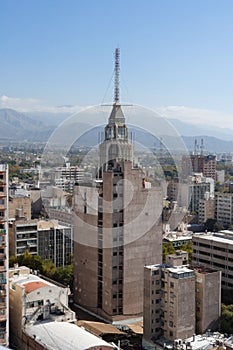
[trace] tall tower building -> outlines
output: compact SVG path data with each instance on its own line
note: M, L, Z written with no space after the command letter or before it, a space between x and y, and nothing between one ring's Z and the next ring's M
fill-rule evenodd
M9 309L8 286L8 166L4 164L0 164L0 345L9 346Z
M157 220L162 201L162 191L146 178L141 168L134 167L133 156L133 147L129 140L129 133L119 99L119 49L115 50L115 91L113 107L107 124L105 128L105 139L99 146L100 160L100 168L98 174L98 179L88 184L75 185L74 194L75 221L74 236L74 297L77 304L112 322L127 319L137 320L142 316L143 308L143 270L145 265L155 262L162 263L162 232L160 220Z

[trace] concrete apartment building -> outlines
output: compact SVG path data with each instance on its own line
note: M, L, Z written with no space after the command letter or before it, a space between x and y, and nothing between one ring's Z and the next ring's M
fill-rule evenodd
M52 260L57 267L64 266L71 264L71 259L73 252L73 229L72 227L59 224L58 221L54 220L46 221L40 220L37 225L38 235L38 253L42 258L44 260Z
M166 264L151 265L144 268L144 325L143 344L144 348L149 349L155 346L154 343L162 337L173 342L176 339L185 339L190 337L196 333L204 333L208 329L217 330L219 326L219 322L221 302L221 272L204 268L190 269L187 264L188 262L188 253L179 251L174 254L166 256Z
M205 267L195 268L195 289L196 293L195 297L196 301L196 334L204 334L208 330L215 331L219 329L219 321L221 313L221 271L207 268Z
M215 198L210 198L208 194L204 199L200 199L199 201L198 220L199 223L204 223L209 219L214 219L215 217Z
M8 166L4 164L0 164L0 345L9 346L9 306L8 283Z
M27 250L30 254L39 255L44 260L51 260L57 267L69 265L71 262L71 257L73 253L73 228L70 226L61 225L55 220L46 221L34 219L36 220L20 220L14 221L9 224L9 229L10 255L18 256L22 254Z
M216 207L215 216L217 221L223 225L232 225L233 223L233 193L224 193L216 192L215 195Z
M187 181L179 184L179 192L177 200L180 207L183 207L188 205L188 210L192 213L198 213L199 211L199 202L200 200L205 198L207 193L211 198L214 194L214 182L212 178L208 178L204 177L202 173L196 173L191 176L187 177Z
M214 155L192 154L189 156L183 156L182 159L182 177L184 180L193 173L203 173L204 178L205 177L209 177L216 181L216 156Z
M27 250L31 254L37 255L38 253L37 238L38 234L37 229L37 220L16 220L18 221L13 221L9 222L9 252L10 256L14 256L12 255L18 256L22 254Z
M55 173L55 178L54 183L55 181L55 186L64 190L65 191L72 192L73 190L74 184L77 182L82 182L93 179L92 178L92 174L91 173L87 173L84 169L82 169L77 166L71 166L70 163L66 163L66 166L62 167L56 168Z
M12 196L9 196L9 219L10 221L14 220L18 220L22 219L29 220L31 219L31 199L29 196L21 195L16 195Z
M195 280L194 271L187 267L187 261L188 257L186 252L179 255L171 255L167 257L170 263L145 266L144 271L144 323L143 346L148 349L153 343L161 337L171 340L188 338L195 333Z
M82 183L74 188L75 214L74 253L74 298L76 303L111 322L119 322L125 319L139 320L142 316L143 308L143 269L144 265L150 264L154 261L162 262L162 229L158 213L162 205L162 191L146 180L142 169L133 165L133 148L128 139L128 129L119 100L118 89L118 84L115 88L115 99L105 132L104 140L100 146L100 162L101 166L98 179L88 184ZM115 71L118 75L118 51L116 51Z
M233 232L225 230L217 233L202 233L193 235L193 264L203 266L209 268L219 269L222 273L222 288L233 288Z

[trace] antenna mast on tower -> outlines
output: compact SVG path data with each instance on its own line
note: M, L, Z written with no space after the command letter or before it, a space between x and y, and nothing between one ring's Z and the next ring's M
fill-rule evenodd
M115 82L114 97L114 101L116 103L114 104L119 103L119 75L120 65L119 61L120 57L120 50L121 49L117 48L115 50Z
M201 155L203 155L204 151L204 141L202 137L201 142L201 147L200 145L201 151Z

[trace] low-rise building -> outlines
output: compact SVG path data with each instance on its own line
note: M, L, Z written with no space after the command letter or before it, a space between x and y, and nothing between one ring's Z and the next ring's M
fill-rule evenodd
M23 334L23 349L32 350L56 350L61 349L84 350L117 350L118 348L115 344L111 344L78 326L77 325L65 322L47 322L37 324L27 327Z
M25 332L36 323L42 321L71 322L75 322L76 320L75 314L68 306L68 296L70 292L69 288L62 288L39 277L30 273L30 269L26 267L20 267L16 266L13 268L9 269L9 285L10 307L10 330L11 344L18 349L23 349L22 344L22 339L23 331Z

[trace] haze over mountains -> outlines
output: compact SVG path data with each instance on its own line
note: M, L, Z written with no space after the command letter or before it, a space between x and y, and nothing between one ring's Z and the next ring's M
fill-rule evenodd
M0 109L0 140L15 141L19 142L22 141L29 141L27 142L37 141L46 142L52 133L58 125L71 115L67 112L54 113L44 112L34 112L20 113L12 109ZM194 143L196 138L199 144L203 138L206 151L211 152L233 152L233 130L229 129L219 128L210 125L200 126L193 125L177 119L168 119L168 120L182 137L187 147L191 152L194 148ZM90 138L93 140L93 135L86 136L83 141L87 146ZM140 138L146 139L141 133Z

